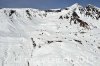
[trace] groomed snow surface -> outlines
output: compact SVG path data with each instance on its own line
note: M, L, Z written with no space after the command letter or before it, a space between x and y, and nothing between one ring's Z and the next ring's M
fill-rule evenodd
M77 4L72 5L74 6L68 7L68 10L64 9L61 10L61 12L46 12L41 10L29 8L15 8L17 9L9 8L4 8L0 9L0 66L100 66L100 19L98 19L98 20L89 16L84 15L84 11L81 15L80 12L78 9L79 7L83 8ZM89 28L88 29L83 27L81 27L79 23L75 24L74 25L74 21L70 22L73 11L75 11L78 15L80 17L79 19L83 20L83 21L88 23ZM65 16L67 15L70 17L67 19L63 19L65 18L59 19L60 16Z

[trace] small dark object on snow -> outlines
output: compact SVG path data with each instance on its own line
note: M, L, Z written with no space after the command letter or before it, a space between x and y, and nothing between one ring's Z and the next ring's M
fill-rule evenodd
M34 38L31 38L33 45L33 47L36 47L36 44L34 40L32 39Z
M47 40L48 44L53 43L53 41L48 41Z
M63 42L61 40L57 40L59 41L55 41L58 42Z
M11 10L9 14L10 17L14 12L15 14L15 10Z
M100 47L97 48L100 49Z
M74 39L74 41L79 42L77 43L81 44L83 43L79 40Z

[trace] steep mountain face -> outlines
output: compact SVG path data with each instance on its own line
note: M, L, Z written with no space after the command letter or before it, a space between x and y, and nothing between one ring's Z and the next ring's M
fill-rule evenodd
M94 6L89 4L85 7L83 7L78 4L74 4L73 6L67 7L63 9L57 9L43 10L28 8L4 8L0 9L0 66L100 66L100 8Z

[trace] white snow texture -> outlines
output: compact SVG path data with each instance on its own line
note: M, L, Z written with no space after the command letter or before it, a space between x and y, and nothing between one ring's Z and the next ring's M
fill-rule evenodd
M0 11L0 66L100 66L100 8L94 6L89 4L85 7L83 7L77 3L73 5L72 6L61 9L60 8L58 9L42 10L30 8L1 8Z

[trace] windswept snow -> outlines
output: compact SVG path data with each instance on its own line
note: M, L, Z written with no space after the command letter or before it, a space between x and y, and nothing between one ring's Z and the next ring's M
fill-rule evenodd
M84 8L78 4L75 4L65 9L59 9L43 10L28 8L4 8L0 9L0 66L100 66L100 8L95 7L95 6ZM73 15L74 11L76 14ZM88 26L88 28L85 27ZM88 10L89 8L89 12Z

